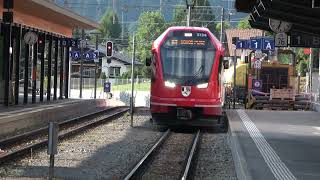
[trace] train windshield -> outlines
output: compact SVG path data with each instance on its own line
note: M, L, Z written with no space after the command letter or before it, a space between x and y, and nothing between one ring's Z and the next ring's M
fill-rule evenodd
M161 48L161 58L163 70L164 79L172 81L176 83L187 85L194 85L200 82L208 82L211 72L216 50L210 41L209 37L206 33L188 32L183 32L173 32L169 35L164 43Z

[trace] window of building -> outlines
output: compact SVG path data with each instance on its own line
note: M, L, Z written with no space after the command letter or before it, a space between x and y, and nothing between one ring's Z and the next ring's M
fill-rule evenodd
M120 68L122 67L110 67L110 71L109 76L112 77L119 77L120 75Z

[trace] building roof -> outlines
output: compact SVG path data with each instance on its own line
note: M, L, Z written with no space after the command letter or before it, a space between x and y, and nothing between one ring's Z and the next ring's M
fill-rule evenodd
M262 30L256 29L227 29L226 31L226 35L228 47L227 46L226 56L234 56L234 48L235 48L233 44L232 43L232 38L235 37L239 37L239 39L245 39L243 40L249 39L252 37L254 37L263 36L264 32ZM236 56L241 56L241 52L239 51L238 50Z
M87 29L93 29L98 28L99 24L75 13L70 10L64 8L59 6L52 2L47 0L22 0L24 1L18 0L20 1L15 1L13 10L14 14L14 23L25 25L34 28L54 33L70 36L70 31L65 29L72 29L76 28ZM3 0L0 0L0 11L4 10L3 9ZM0 13L0 18L2 18L2 13Z

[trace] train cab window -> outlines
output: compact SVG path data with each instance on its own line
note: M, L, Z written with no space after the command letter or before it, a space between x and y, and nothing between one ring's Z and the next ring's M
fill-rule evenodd
M197 82L208 82L211 73L215 58L216 50L207 34L202 32L190 32L178 31L176 32L172 32L167 38L165 42L161 47L161 62L163 69L163 75L165 80L170 80L182 84L187 84L192 85Z

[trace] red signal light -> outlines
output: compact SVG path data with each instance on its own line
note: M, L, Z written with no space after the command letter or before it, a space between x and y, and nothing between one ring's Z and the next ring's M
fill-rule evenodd
M113 42L109 41L108 41L106 45L106 49L107 51L106 56L108 57L112 57L113 55Z

